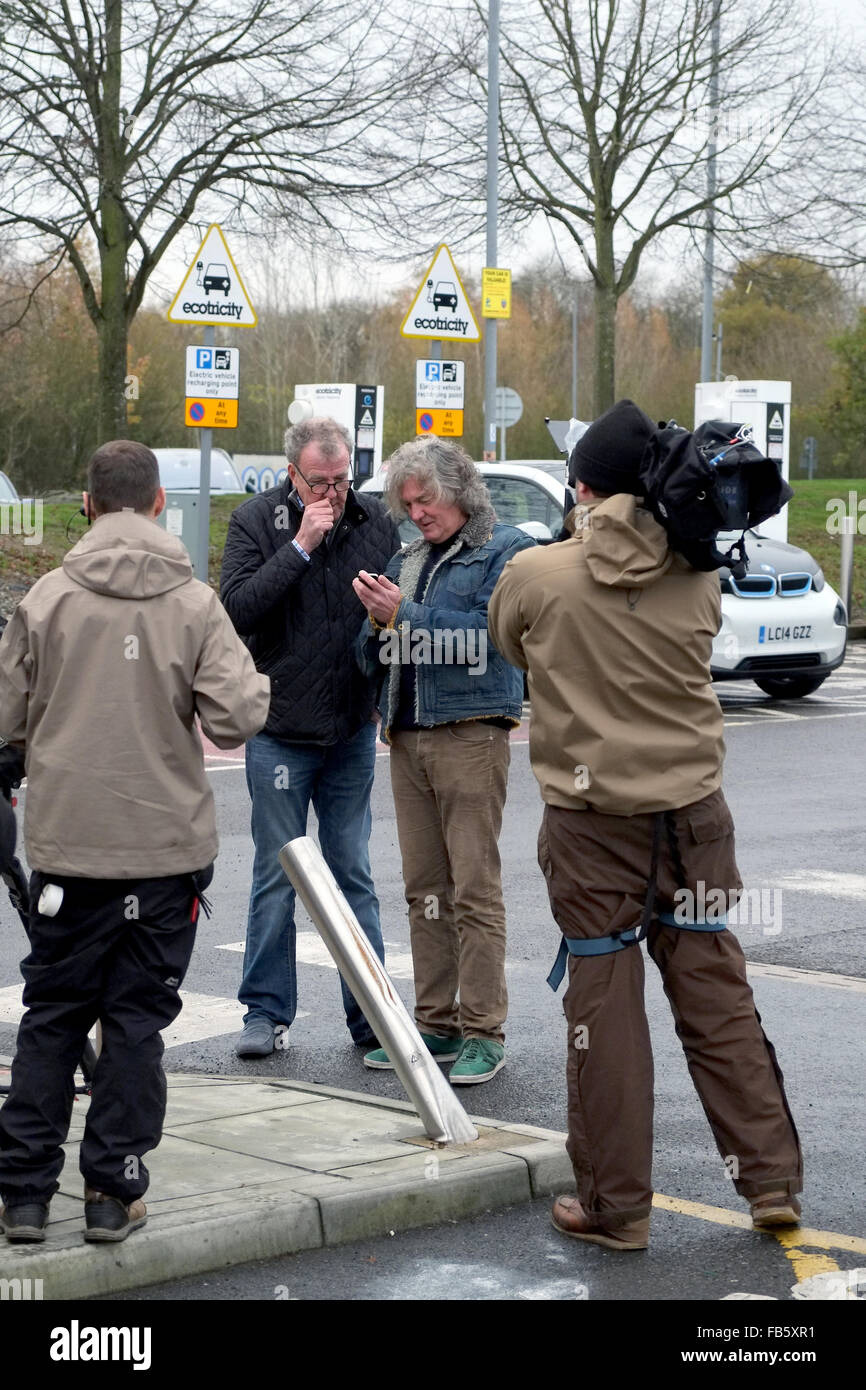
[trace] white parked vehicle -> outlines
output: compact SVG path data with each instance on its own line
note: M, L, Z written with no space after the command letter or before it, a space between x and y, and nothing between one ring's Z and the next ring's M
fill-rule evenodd
M8 503L20 500L16 488L12 482L4 472L0 471L0 503Z
M712 673L714 680L751 679L766 693L776 698L797 698L813 693L844 659L847 633L847 615L839 596L826 581L819 565L805 549L762 536L759 530L747 532L748 574L736 581L727 569L720 571L722 590L722 627L713 644Z
M196 448L158 448L153 450L159 465L161 485L169 492L199 493L200 451ZM245 489L229 455L222 448L212 448L210 464L210 491L212 495L244 493Z
M750 679L773 698L796 699L814 692L844 660L848 620L842 603L812 556L801 548L764 537L757 531L749 531L746 538L748 574L737 582L726 568L719 571L722 594L722 626L712 645L711 670L713 681ZM479 464L500 522L520 526L543 543L557 536L573 500L566 484L566 462L562 459ZM404 544L421 534L406 518L399 527ZM384 473L364 482L362 490L383 493Z
M564 516L573 504L573 499L565 484L566 468L564 460L547 461L519 461L503 463L480 463L476 466L485 478L499 522L522 526L537 539L549 540L557 536L562 526ZM398 525L404 544L419 537L421 533L407 517ZM386 475L384 471L363 483L360 490L375 492L382 496Z

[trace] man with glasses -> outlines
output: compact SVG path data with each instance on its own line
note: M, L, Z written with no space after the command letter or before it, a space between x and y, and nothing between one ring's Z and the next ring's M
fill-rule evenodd
M263 1057L285 1046L297 1005L294 908L295 894L278 861L278 851L289 840L305 834L310 803L316 812L321 850L380 960L383 956L378 904L369 867L370 801L375 762L375 682L358 671L353 645L367 613L351 587L360 570L380 572L400 546L398 531L378 499L351 490L349 433L333 419L312 418L286 430L287 481L249 500L232 513L222 567L221 598L239 634L246 640L259 671L271 677L270 715L263 731L247 744L246 765L255 853L240 1000L246 1007L243 1033L235 1050L240 1058ZM357 1046L368 1047L375 1037L345 982L341 984L349 1032Z

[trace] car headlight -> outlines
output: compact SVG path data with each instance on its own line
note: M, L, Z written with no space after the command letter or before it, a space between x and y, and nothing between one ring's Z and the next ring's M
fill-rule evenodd
M812 589L817 592L820 592L823 588L825 584L825 577L822 569L818 567L812 576Z

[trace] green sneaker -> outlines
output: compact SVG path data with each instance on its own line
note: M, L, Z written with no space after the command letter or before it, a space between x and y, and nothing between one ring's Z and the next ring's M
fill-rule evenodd
M421 1033L421 1038L427 1049L436 1060L441 1062L454 1061L459 1057L462 1040L459 1036L455 1037L446 1037ZM393 1069L393 1064L384 1048L379 1048L365 1055L364 1059L364 1065L372 1069Z
M504 1045L492 1040L472 1037L464 1041L458 1060L449 1073L449 1079L452 1084L477 1084L485 1082L494 1076L505 1064Z

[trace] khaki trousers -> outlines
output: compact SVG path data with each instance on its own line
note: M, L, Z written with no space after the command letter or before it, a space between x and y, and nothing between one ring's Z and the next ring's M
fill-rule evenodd
M498 845L510 758L509 731L474 720L393 734L390 764L406 899L408 904L416 999L415 1019L422 1032L502 1040L507 1007L505 976L506 929Z
M743 953L731 930L704 932L663 925L655 918L647 935L648 952L660 971L689 1069L721 1156L738 1192L746 1198L777 1189L792 1194L802 1190L802 1155L774 1050L764 1033L747 980ZM567 1023L568 1150L581 1203L589 1213L602 1214L609 1228L649 1215L652 1200L653 1062L644 1002L644 963L639 944L596 957L569 957L569 982L563 1005ZM554 917L566 937L599 937L640 922L651 856L652 816L619 817L547 806L539 838L539 860L546 877ZM735 889L741 886L734 858L733 823L720 791L674 813L686 887ZM659 864L657 910L672 911L677 883L671 855L664 840Z

